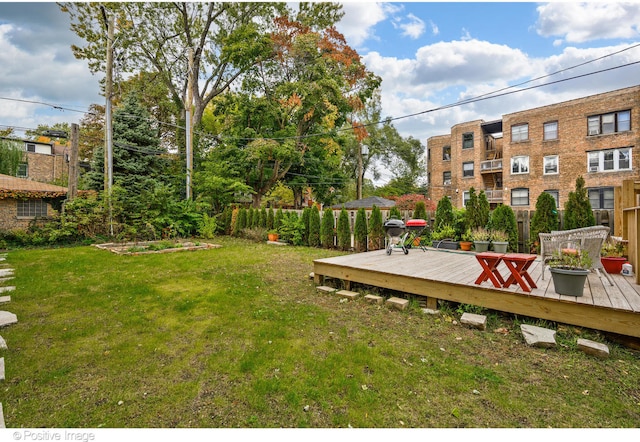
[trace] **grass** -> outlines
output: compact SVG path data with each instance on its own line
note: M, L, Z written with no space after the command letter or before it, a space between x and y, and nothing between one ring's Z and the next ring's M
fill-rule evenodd
M2 308L16 314L20 322L0 330L9 347L0 354L5 358L6 379L1 386L0 395L7 427L86 428L159 428L176 427L229 428L345 427L368 428L575 428L580 427L635 428L640 420L640 367L638 353L607 341L597 332L557 324L559 346L555 349L528 348L518 330L522 319L488 311L489 327L485 333L459 325L459 314L472 306L444 306L441 316L423 315L416 302L405 312L319 293L309 278L314 259L339 254L333 251L292 247L278 247L225 237L215 241L224 247L187 253L121 256L91 247L9 251L7 261L15 270L11 303ZM608 343L612 357L603 361L574 348L577 335ZM509 330L508 334L492 332L500 328Z

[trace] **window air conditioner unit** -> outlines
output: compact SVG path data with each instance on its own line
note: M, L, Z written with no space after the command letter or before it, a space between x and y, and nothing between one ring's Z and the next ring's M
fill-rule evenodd
M590 166L589 168L589 172L598 172L599 168L598 166Z
M599 134L599 130L595 129L591 129L590 131L589 129L588 135L597 135Z

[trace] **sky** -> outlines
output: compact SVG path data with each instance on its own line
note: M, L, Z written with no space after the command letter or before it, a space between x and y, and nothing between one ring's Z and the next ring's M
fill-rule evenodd
M352 47L358 51L367 67L382 78L381 92L383 116L394 118L394 125L403 136L418 138L426 148L428 137L449 133L451 125L481 119L487 121L499 119L505 114L640 84L640 64L619 67L640 60L640 47L627 49L640 42L640 2L559 2L543 3L521 2L382 2L348 1L344 3L344 16L337 27ZM53 2L0 3L0 127L30 128L60 122L78 123L91 103L105 103L98 86L103 74L92 75L85 61L74 59L70 45L83 43L70 29L68 16ZM501 90L500 96L462 105L455 103ZM78 111L63 110L15 100L35 101Z

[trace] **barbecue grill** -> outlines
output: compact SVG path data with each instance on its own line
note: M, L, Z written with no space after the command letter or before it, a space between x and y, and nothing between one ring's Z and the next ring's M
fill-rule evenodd
M407 221L406 225L402 220L393 218L386 221L383 226L387 236L387 243L386 252L389 256L395 250L401 251L405 254L408 254L409 249L416 238L418 238L426 227L426 221L422 219L415 219ZM418 246L426 253L426 249L421 245Z

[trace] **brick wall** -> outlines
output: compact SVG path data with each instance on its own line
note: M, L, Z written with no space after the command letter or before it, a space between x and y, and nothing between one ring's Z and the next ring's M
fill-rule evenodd
M28 164L28 179L47 183L56 182L64 185L68 179L68 171L69 167L63 156L65 155L51 155L27 152L26 155L26 161Z
M7 198L5 199L0 199L0 230L10 231L11 230L26 230L33 221L31 218L17 218L17 201L12 198ZM52 210L49 204L47 206L47 213L50 217ZM38 224L43 224L47 221L44 219L39 219Z

